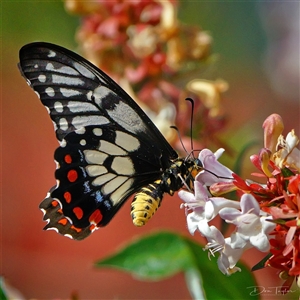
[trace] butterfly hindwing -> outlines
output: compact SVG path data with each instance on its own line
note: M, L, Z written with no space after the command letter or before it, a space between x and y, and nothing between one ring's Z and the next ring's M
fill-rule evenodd
M89 126L85 128L85 134L80 134L73 132L65 136L65 146L57 149L55 153L55 160L60 163L56 173L56 177L60 184L52 193L52 197L60 200L64 209L64 215L72 219L74 225L80 227L88 226L91 222L90 217L97 208L104 213L100 223L98 220L98 225L102 226L106 225L128 196L144 185L160 176L161 172L161 168L159 156L154 156L144 144L136 138L123 131L113 130L103 127ZM76 213L74 213L74 209L84 212L81 218L78 218ZM139 157L139 152L144 149L143 153L144 157ZM101 140L99 140L100 128L101 130ZM93 136L95 131L98 136Z
M42 102L47 108L55 126L56 134L60 146L55 153L55 159L58 165L55 176L57 180L57 184L41 204L45 217L49 222L46 228L53 228L63 234L79 239L86 237L95 227L105 226L128 197L142 187L158 178L170 165L170 161L177 158L177 154L147 116L133 100L108 76L85 59L70 51L56 45L45 43L33 43L24 46L20 51L20 69L29 84L39 96Z

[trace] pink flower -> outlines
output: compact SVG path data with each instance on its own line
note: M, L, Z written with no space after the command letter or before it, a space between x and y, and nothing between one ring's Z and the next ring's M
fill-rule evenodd
M248 243L264 253L270 249L269 240L268 234L275 228L275 223L268 222L273 218L266 218L265 216L261 216L260 208L256 200L252 195L248 194L243 194L240 201L241 211L234 208L223 208L219 213L220 215L226 222L234 224L236 227L236 232L231 235L232 243L232 248L244 248Z

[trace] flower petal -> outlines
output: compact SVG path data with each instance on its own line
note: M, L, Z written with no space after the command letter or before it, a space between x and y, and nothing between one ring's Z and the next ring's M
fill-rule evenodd
M241 205L241 208L243 213L248 213L246 212L252 211L250 212L256 215L259 216L260 212L260 208L258 203L256 199L250 194L243 194L240 201Z
M272 153L275 152L277 141L278 138L283 131L284 127L282 119L280 115L276 114L273 114L266 118L266 119L263 124L264 134L264 144L265 148L268 148Z
M225 182L229 181L229 182L233 180L232 175L233 172L228 168L219 162L218 161L216 157L212 151L208 149L203 149L199 154L199 159L202 163L204 169L207 169L202 171L196 176L195 180L198 181L207 186L211 186L213 183L220 182Z

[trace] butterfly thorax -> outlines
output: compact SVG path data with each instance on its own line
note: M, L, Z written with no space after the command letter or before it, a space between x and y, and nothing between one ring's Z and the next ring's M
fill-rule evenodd
M202 170L202 166L201 162L197 159L177 159L163 174L161 179L163 188L166 193L173 195L175 191L178 191L183 185L189 187L187 188L193 189L193 185L194 177Z
M148 220L153 216L158 208L161 204L164 192L173 195L175 191L177 191L184 186L188 187L189 189L193 189L193 185L194 177L202 170L202 163L197 159L178 159L171 164L171 166L162 174L161 178L142 188L135 196L131 205L131 214L134 225L139 226L139 227L145 225Z

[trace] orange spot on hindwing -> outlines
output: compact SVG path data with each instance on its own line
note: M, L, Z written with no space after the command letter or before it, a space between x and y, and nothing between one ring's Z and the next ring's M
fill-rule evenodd
M67 173L67 177L70 182L75 182L77 180L78 176L78 174L76 170L73 169L71 170Z
M79 233L83 230L72 225L70 228L74 230L78 233Z
M65 192L63 196L64 196L65 201L68 203L70 203L72 199L71 196L70 192Z
M54 199L51 203L52 206L55 207L59 205L59 203L55 200Z
M69 221L65 218L63 218L59 220L58 223L65 226L68 222Z
M79 221L83 216L83 214L84 214L82 209L79 207L74 207L73 210L73 212Z
M92 233L97 227L96 225L92 224L89 228Z
M89 222L92 223L96 224L100 223L103 217L103 216L100 210L98 209L96 209L91 215L89 218Z
M70 154L66 154L68 155L65 155L64 159L67 164L71 164L72 162L72 158Z

